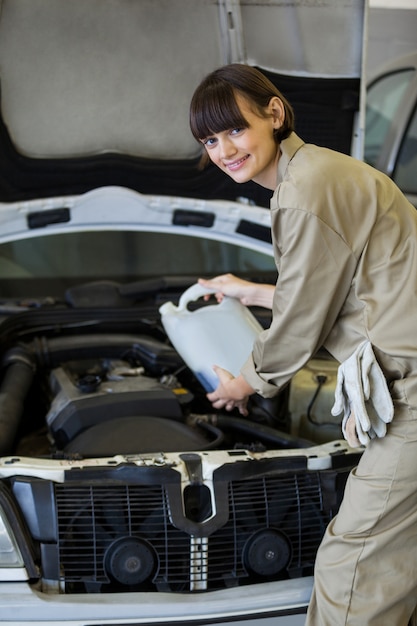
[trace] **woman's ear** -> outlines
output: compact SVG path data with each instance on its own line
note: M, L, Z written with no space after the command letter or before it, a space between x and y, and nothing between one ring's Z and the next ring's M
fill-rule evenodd
M273 124L273 128L276 129L280 128L283 124L285 119L285 109L283 104L280 98L275 96L270 99L268 106L268 110L272 118Z

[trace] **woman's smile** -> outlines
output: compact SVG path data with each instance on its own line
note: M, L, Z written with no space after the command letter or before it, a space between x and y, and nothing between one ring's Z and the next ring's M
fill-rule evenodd
M225 167L231 171L235 171L240 168L243 164L250 156L251 155L247 155L239 159L232 162L224 162Z

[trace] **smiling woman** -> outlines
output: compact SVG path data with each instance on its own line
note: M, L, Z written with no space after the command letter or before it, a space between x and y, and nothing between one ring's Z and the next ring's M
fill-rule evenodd
M417 551L410 555L408 546L415 545L417 517L414 478L417 468L417 411L417 342L412 340L417 306L415 279L417 268L417 212L393 181L361 160L306 142L293 131L285 139L277 140L273 132L283 126L284 105L270 84L270 98L262 117L252 112L257 107L252 94L263 78L258 71L245 65L232 64L214 71L198 85L191 106L191 127L195 118L202 117L201 109L210 108L213 93L222 94L233 86L234 100L247 124L243 129L225 130L210 136L206 150L213 163L239 183L247 177L274 190L271 200L271 232L278 277L271 300L272 324L255 338L251 353L237 374L216 363L217 387L206 395L215 410L237 411L247 417L250 399L257 394L270 399L280 392L322 345L340 362L333 414L342 415L343 434L352 447L366 446L357 469L350 474L338 516L329 524L317 555L313 593L305 622L310 626L331 626L357 619L359 624L405 624L415 609L417 577L414 567ZM408 585L399 584L394 595L398 600L386 599L384 591L391 582L390 572L406 561L410 577ZM232 296L235 285L219 276L207 282L219 298ZM389 528L402 528L394 548ZM398 362L408 362L407 368L394 377ZM356 580L368 592L356 594ZM385 560L385 566L373 575L379 561ZM368 602L369 596L379 598L375 606ZM236 297L241 300L245 291L238 289ZM246 73L247 82L239 80Z

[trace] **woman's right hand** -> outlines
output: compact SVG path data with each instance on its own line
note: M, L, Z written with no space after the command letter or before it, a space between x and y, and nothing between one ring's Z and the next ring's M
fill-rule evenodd
M252 284L248 281L239 278L231 273L226 274L217 276L211 279L205 279L201 278L197 281L202 286L216 291L215 296L220 303L224 295L238 299L244 304L248 304L247 300Z
M232 297L237 299L243 304L247 306L262 306L266 308L272 309L272 302L274 290L274 286L269 284L258 284L240 278L230 273L228 273L209 279L199 278L198 283L204 287L215 290L215 296L218 302L221 302L224 296Z

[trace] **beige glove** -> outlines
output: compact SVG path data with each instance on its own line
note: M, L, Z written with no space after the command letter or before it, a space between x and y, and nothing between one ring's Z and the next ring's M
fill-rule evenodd
M385 436L387 423L391 422L394 414L394 408L385 377L376 359L370 341L364 341L350 357L339 366L335 394L335 402L331 411L334 416L343 413L342 426L342 431L345 438L352 447L356 447L358 438L360 444L366 446L372 438ZM356 426L357 439L352 435L352 428L347 428L347 423L352 413L354 417Z

